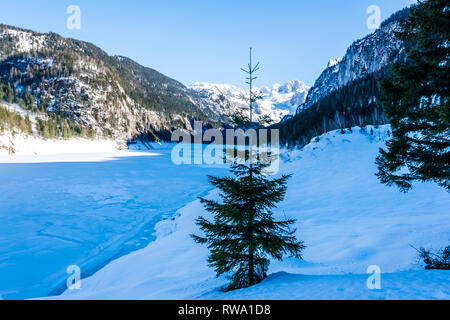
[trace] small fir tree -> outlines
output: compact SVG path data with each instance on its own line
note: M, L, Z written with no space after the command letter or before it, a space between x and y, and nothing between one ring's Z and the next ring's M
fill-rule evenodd
M231 154L235 161L231 166L232 177L217 177L209 176L209 182L220 190L222 202L200 198L206 209L214 215L214 221L209 221L201 216L195 221L203 232L204 236L191 235L197 243L208 245L210 252L208 260L209 265L215 269L217 276L225 275L231 275L231 281L226 290L231 290L248 287L258 283L267 277L269 262L269 257L281 260L286 254L301 259L301 252L305 247L303 242L297 240L295 236L296 230L289 228L296 220L275 221L272 211L280 201L284 199L287 188L286 184L291 175L284 175L275 179L270 179L265 172L269 164L257 160L257 155L251 144L244 152L237 152L237 147L233 150L227 150L227 156ZM248 100L250 110L248 118L241 114L235 117L235 122L242 128L254 127L252 105L261 96L253 90L254 73L258 70L259 63L254 68L252 64L250 48L250 62L247 70L243 70L248 74L248 83L250 87Z

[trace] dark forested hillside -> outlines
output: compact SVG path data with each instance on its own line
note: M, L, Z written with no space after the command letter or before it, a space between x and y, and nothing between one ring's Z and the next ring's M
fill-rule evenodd
M290 146L303 146L310 142L312 138L320 135L328 131L372 124L379 125L388 123L382 107L378 102L378 98L380 94L378 83L378 79L383 76L385 71L381 70L362 79L352 81L340 89L334 91L318 102L289 119L273 127L280 129L280 135L281 143Z

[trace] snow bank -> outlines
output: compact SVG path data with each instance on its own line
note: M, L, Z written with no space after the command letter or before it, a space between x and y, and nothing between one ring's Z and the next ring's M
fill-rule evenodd
M4 132L0 132L0 162L23 162L25 156L47 156L62 155L66 158L76 154L85 154L116 153L120 150L117 141L106 139L98 139L94 140L78 138L73 138L69 140L59 139L45 139L33 135L29 135L22 133L12 133L9 129ZM37 118L46 119L46 116L33 114L26 111L17 104L1 103L0 107L5 108L10 112L14 112L23 117L29 116L33 127L35 128ZM4 156L9 154L9 158ZM90 156L88 160L93 160ZM31 159L29 157L27 162ZM78 157L74 160L80 159Z
M278 218L286 216L297 219L297 234L308 246L304 253L304 261L293 259L272 263L269 271L271 275L262 283L254 287L228 293L221 292L219 288L228 282L225 278L216 279L214 273L206 264L208 249L191 241L190 234L199 232L194 222L199 215L210 217L198 200L187 205L172 218L161 222L156 227L157 239L146 247L114 261L88 279L82 280L81 290L69 291L54 299L450 299L450 271L425 271L415 263L415 252L409 245L432 247L447 245L450 225L448 193L432 184L420 184L408 194L402 194L396 189L381 185L375 176L376 168L374 161L380 147L384 145L389 128L385 126L380 128L369 127L365 129L354 128L352 133L342 134L338 131L328 133L315 140L303 149L284 153L282 171L286 173L294 173L294 177L290 180L286 199L277 210ZM365 270L372 265L380 266L382 273L382 290L369 290L366 284L368 277ZM208 197L219 198L215 190Z
M21 134L17 134L13 136L10 134L5 134L0 136L0 144L12 146L15 150L15 155L50 155L66 153L75 153L112 152L118 150L117 143L112 140L92 140L77 138L68 140L58 139L50 139L46 140L32 136L28 136ZM7 153L4 149L0 152Z
M75 161L80 162L103 161L120 156L141 156L158 155L154 152L128 152L119 150L117 143L112 140L94 140L75 138L69 140L57 139L44 139L22 134L17 134L13 136L9 133L0 135L0 163L27 163L60 162Z

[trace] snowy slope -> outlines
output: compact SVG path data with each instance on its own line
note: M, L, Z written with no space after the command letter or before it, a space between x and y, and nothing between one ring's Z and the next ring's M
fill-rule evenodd
M374 161L380 147L384 145L389 127L369 128L365 132L355 127L351 133L342 134L338 131L328 133L313 141L303 149L283 153L282 172L295 174L289 183L287 197L277 211L280 218L285 216L297 219L297 234L308 246L304 253L304 261L289 259L271 264L268 279L257 286L229 293L223 293L218 289L228 281L223 278L216 279L212 270L206 266L207 249L193 242L188 235L199 232L194 223L195 218L201 215L208 216L199 201L192 202L177 212L173 219L160 222L157 226L155 235L157 239L146 247L114 261L88 279L83 280L80 290L68 291L62 296L54 298L75 299L290 299L450 299L450 271L425 271L415 263L415 252L409 245L437 248L448 244L450 225L450 199L447 192L431 184L419 184L410 194L402 194L396 189L381 185L374 175L376 168ZM380 266L382 273L382 289L373 291L367 288L367 268L372 265ZM218 198L217 192L213 191L208 197Z
M310 88L302 82L297 80L292 80L282 85L276 83L270 88L266 86L254 89L263 95L263 99L254 104L255 116L269 116L274 122L278 122L287 115L294 114L297 107L305 101ZM195 82L192 86L188 87L193 94L195 102L202 107L205 112L218 120L223 120L228 115L233 114L238 110L249 109L240 97L244 96L248 96L248 90L227 84L213 84L202 82Z

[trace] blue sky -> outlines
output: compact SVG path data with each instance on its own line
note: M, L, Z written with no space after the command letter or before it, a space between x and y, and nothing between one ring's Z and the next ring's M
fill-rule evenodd
M411 0L281 0L277 1L255 0L129 0L125 1L107 0L88 1L82 0L20 0L0 0L0 23L8 24L43 32L53 31L64 36L91 42L109 53L130 57L145 66L153 68L187 85L197 81L228 83L244 87L244 77L239 68L247 63L249 46L254 48L255 58L261 62L262 68L259 74L258 85L270 85L296 79L312 85L327 63L329 59L343 56L348 46L354 41L372 32L365 24L369 16L366 12L369 5L377 5L381 10L381 16L383 20L396 11L415 2ZM66 12L67 7L73 4L81 8L81 30L69 30L66 26L66 21L69 16Z

